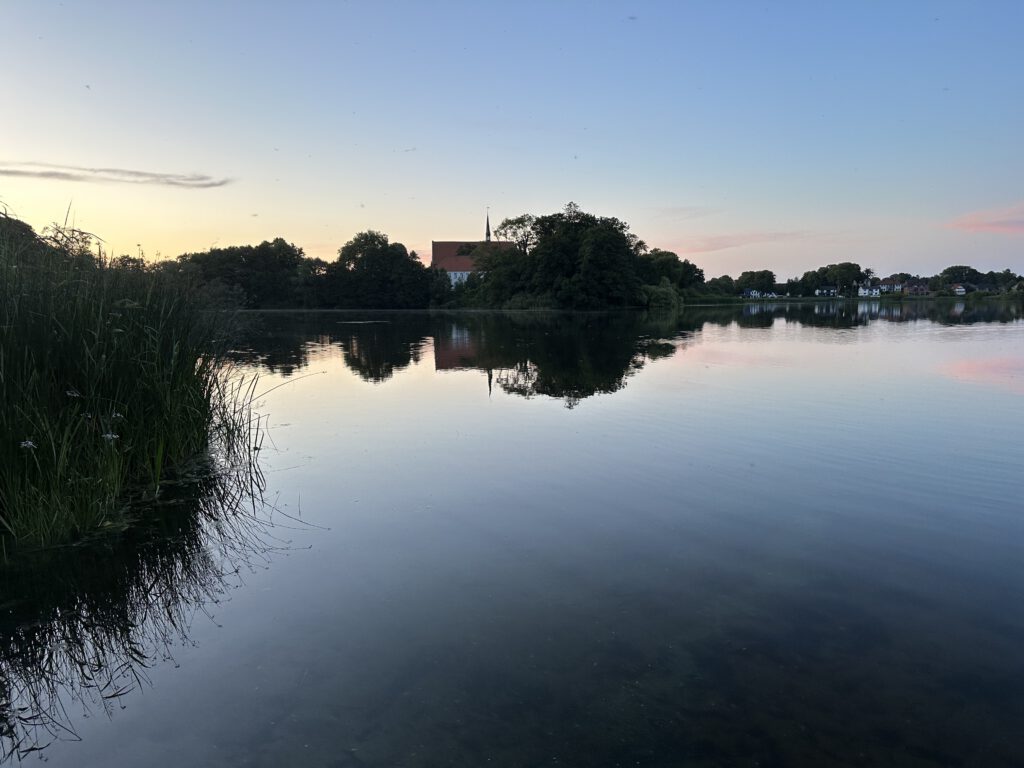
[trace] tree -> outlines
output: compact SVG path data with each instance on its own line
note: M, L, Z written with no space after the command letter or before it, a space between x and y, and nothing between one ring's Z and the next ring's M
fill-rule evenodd
M757 291L764 293L768 293L773 291L775 287L775 274L770 270L761 270L757 271L744 271L736 281L735 288L736 292Z
M972 267L963 265L954 265L946 268L938 275L942 278L944 285L950 285L955 283L966 284L976 284L984 281L984 276L978 271Z
M531 249L536 241L534 230L535 218L532 214L524 214L513 218L507 218L495 229L495 233L500 239L514 243L520 254L525 256Z
M851 293L858 283L866 279L866 275L858 264L850 262L844 262L837 264L832 264L825 267L824 284L836 286L840 294Z
M639 276L644 284L653 285L658 285L663 278L667 278L671 285L679 289L695 287L704 283L704 275L703 271L687 260L680 260L677 254L659 249L653 249L640 256L637 263Z
M253 308L295 306L300 292L301 280L300 271L305 259L302 249L279 238L272 241L265 241L256 246L234 246L223 248L213 248L205 252L187 254L177 257L180 267L198 270L202 283L218 283L227 288L242 291L246 306Z
M715 295L727 296L737 294L737 289L736 285L732 277L728 275L722 275L722 276L708 280L705 285L708 293Z
M425 266L400 243L391 243L385 234L370 230L358 234L340 248L333 281L334 302L337 306L355 308L422 308L429 305L432 279Z
M490 306L503 306L510 302L521 305L552 305L567 308L589 308L642 304L637 259L647 249L623 221L610 217L599 217L583 211L577 204L569 202L562 211L540 217L527 214L503 221L496 231L516 245L513 250L496 243L479 245L473 253L480 277L477 284L466 288L471 301Z

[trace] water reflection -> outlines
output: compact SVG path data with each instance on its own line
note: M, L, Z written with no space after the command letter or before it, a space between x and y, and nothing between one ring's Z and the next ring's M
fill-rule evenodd
M1024 619L1014 608L1024 590L1019 439L1024 422L1018 400L1024 326L959 328L980 318L1016 323L1019 308L865 302L711 307L677 316L500 314L267 314L239 347L239 358L278 372L265 403L276 424L267 463L274 498L318 526L309 553L289 559L236 595L215 643L197 621L182 672L149 667L187 634L191 607L217 600L233 578L231 553L209 565L192 523L167 526L171 542L144 542L108 560L129 572L103 575L98 555L83 565L97 579L20 609L20 627L68 621L18 654L6 649L4 674L20 682L40 667L74 694L117 707L148 668L155 690L110 724L80 726L85 744L56 745L45 753L51 762L77 766L130 765L366 766L579 764L1021 766L1024 674L1019 661ZM91 627L116 677L97 686L88 646L49 668L44 647L84 633ZM4 591L39 589L26 577Z
M435 371L472 368L487 372L489 386L495 384L506 392L528 398L541 395L563 400L570 409L586 397L615 392L625 386L626 380L649 360L675 353L678 333L670 319L638 315L481 315L465 319L444 318L435 330L433 349Z
M818 328L855 329L877 322L904 323L925 320L944 325L1017 322L1022 318L1022 304L1011 302L872 301L774 302L691 308L680 314L650 315L645 313L581 314L551 313L381 313L366 315L343 313L280 313L252 316L236 353L238 359L287 377L308 368L318 355L340 354L348 368L366 382L381 383L431 354L436 372L476 369L486 375L487 386L525 397L545 396L563 400L570 409L587 397L621 391L631 376L651 360L669 356L698 341L707 326L768 329L780 322Z
M381 383L422 358L428 346L432 348L435 371L475 369L486 374L488 386L525 397L546 396L563 400L570 409L586 397L621 390L629 377L651 360L671 355L693 335L681 329L677 315L657 316L635 313L603 314L510 313L424 314L396 314L356 320L337 314L305 313L254 318L237 354L240 359L287 375L307 367L317 354L339 350L347 367L365 381Z
M165 489L159 503L138 511L145 523L85 545L21 555L0 570L0 763L41 751L56 740L77 739L70 709L110 714L126 706L126 698L147 682L147 670L158 662L172 659L172 647L188 642L190 626L196 613L221 600L245 569L264 563L270 551L260 504L264 479L250 456L240 464L227 467L213 460Z

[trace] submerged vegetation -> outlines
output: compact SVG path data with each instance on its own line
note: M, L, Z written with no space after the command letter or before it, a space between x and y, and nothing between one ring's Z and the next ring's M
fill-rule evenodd
M104 259L91 253L92 238L84 232L54 226L38 237L29 226L3 214L0 220L0 440L0 543L5 554L13 547L36 547L77 540L99 530L124 526L136 501L158 495L162 481L242 439L251 427L245 384L231 377L223 362L227 313L210 311L203 293L176 271L147 268L139 259Z

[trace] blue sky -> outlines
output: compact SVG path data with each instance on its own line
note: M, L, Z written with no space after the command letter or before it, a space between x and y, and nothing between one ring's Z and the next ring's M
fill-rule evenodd
M432 240L480 237L486 205L493 221L527 212L548 214L573 199L590 212L622 218L651 246L675 250L714 275L766 268L785 278L826 263L852 259L883 274L899 270L931 274L954 262L1024 272L1024 3L576 2L84 3L5 3L6 114L0 125L0 202L38 228L70 211L76 224L103 237L113 250L154 257L281 236L326 259L356 232L374 228L426 255Z

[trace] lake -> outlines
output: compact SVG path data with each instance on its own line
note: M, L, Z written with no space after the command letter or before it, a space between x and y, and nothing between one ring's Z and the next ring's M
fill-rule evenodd
M256 314L236 353L240 371L258 375L259 411L266 416L260 463L270 512L218 524L204 512L238 497L190 487L160 526L5 577L1 629L0 744L61 766L824 766L1024 766L1024 315L1019 304L874 302L702 307L671 318L624 314Z

